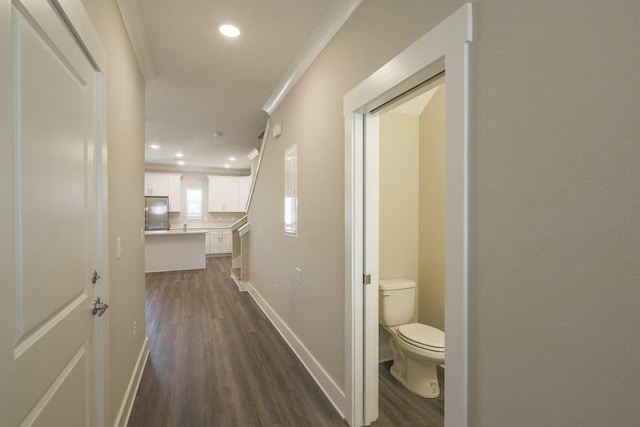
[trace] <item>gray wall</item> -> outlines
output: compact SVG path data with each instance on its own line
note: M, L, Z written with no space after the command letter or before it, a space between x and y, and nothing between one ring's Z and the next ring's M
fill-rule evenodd
M145 337L144 286L144 247L139 238L144 226L143 210L144 148L144 81L119 13L115 0L83 0L84 5L95 27L108 54L107 111L109 218L109 264L110 272L109 305L110 337L109 350L110 371L108 377L110 384L109 406L111 419L112 424L119 411ZM122 257L115 260L116 237L122 238ZM133 340L133 321L137 322L137 335Z
M637 327L640 322L640 229L638 225L640 165L640 87L637 42L640 37L640 3L631 0L566 2L548 1L479 0L476 4L472 70L471 192L470 339L470 418L472 426L632 426L640 416L640 346ZM462 5L463 1L405 0L398 2L367 0L357 10L274 113L272 123L282 123L283 137L268 142L250 213L252 232L251 281L340 386L344 387L344 125L341 102L345 93ZM282 236L282 152L293 143L299 144L300 235L296 240ZM303 286L294 286L294 267L303 267ZM273 282L281 282L279 297L273 291Z
M488 1L479 3L475 82L475 124L472 161L473 205L471 312L471 413L478 425L620 425L634 425L640 415L637 397L640 392L640 309L640 228L637 217L640 208L639 77L640 56L633 54L640 36L640 3L633 1L600 2L593 0L578 2L530 2Z

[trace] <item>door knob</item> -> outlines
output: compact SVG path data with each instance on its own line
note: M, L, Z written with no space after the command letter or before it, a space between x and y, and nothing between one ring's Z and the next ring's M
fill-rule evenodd
M97 314L99 317L103 315L105 311L109 308L109 305L105 303L101 302L100 298L98 297L93 303L92 314L95 315Z

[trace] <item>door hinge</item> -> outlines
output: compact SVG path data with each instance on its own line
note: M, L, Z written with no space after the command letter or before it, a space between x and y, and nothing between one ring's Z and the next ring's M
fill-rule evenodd
M371 283L371 275L369 274L364 274L363 277L363 284L366 285L372 284Z

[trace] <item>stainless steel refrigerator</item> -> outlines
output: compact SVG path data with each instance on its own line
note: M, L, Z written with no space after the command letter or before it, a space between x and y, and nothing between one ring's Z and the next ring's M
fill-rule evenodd
M145 230L169 230L168 207L168 197L145 196Z

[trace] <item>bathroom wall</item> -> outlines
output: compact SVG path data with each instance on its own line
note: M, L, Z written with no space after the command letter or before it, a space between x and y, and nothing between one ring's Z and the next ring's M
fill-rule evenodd
M444 172L445 158L445 85L441 84L419 117L419 259L419 290L418 298L419 322L436 327L444 331L444 273L445 253L444 228L445 176Z
M380 279L401 277L417 281L416 302L413 321L430 325L444 330L444 168L445 85L441 84L422 112L404 114L393 110L380 114L380 225L379 271ZM379 337L380 347L380 360L387 360L390 356L387 346L388 334L381 328Z
M380 142L379 207L379 279L396 278L405 278L418 282L418 226L419 222L418 211L418 160L419 156L418 141L418 117L392 112L388 112L380 115ZM418 307L416 303L414 320L417 320Z
M380 115L379 128L380 134L379 161L380 165L379 186L379 279L404 278L418 282L418 172L418 117L392 112L387 112ZM392 356L388 343L389 334L380 326L379 331L379 361L391 360ZM418 304L415 304L412 322L418 321ZM419 290L416 286L416 299Z

